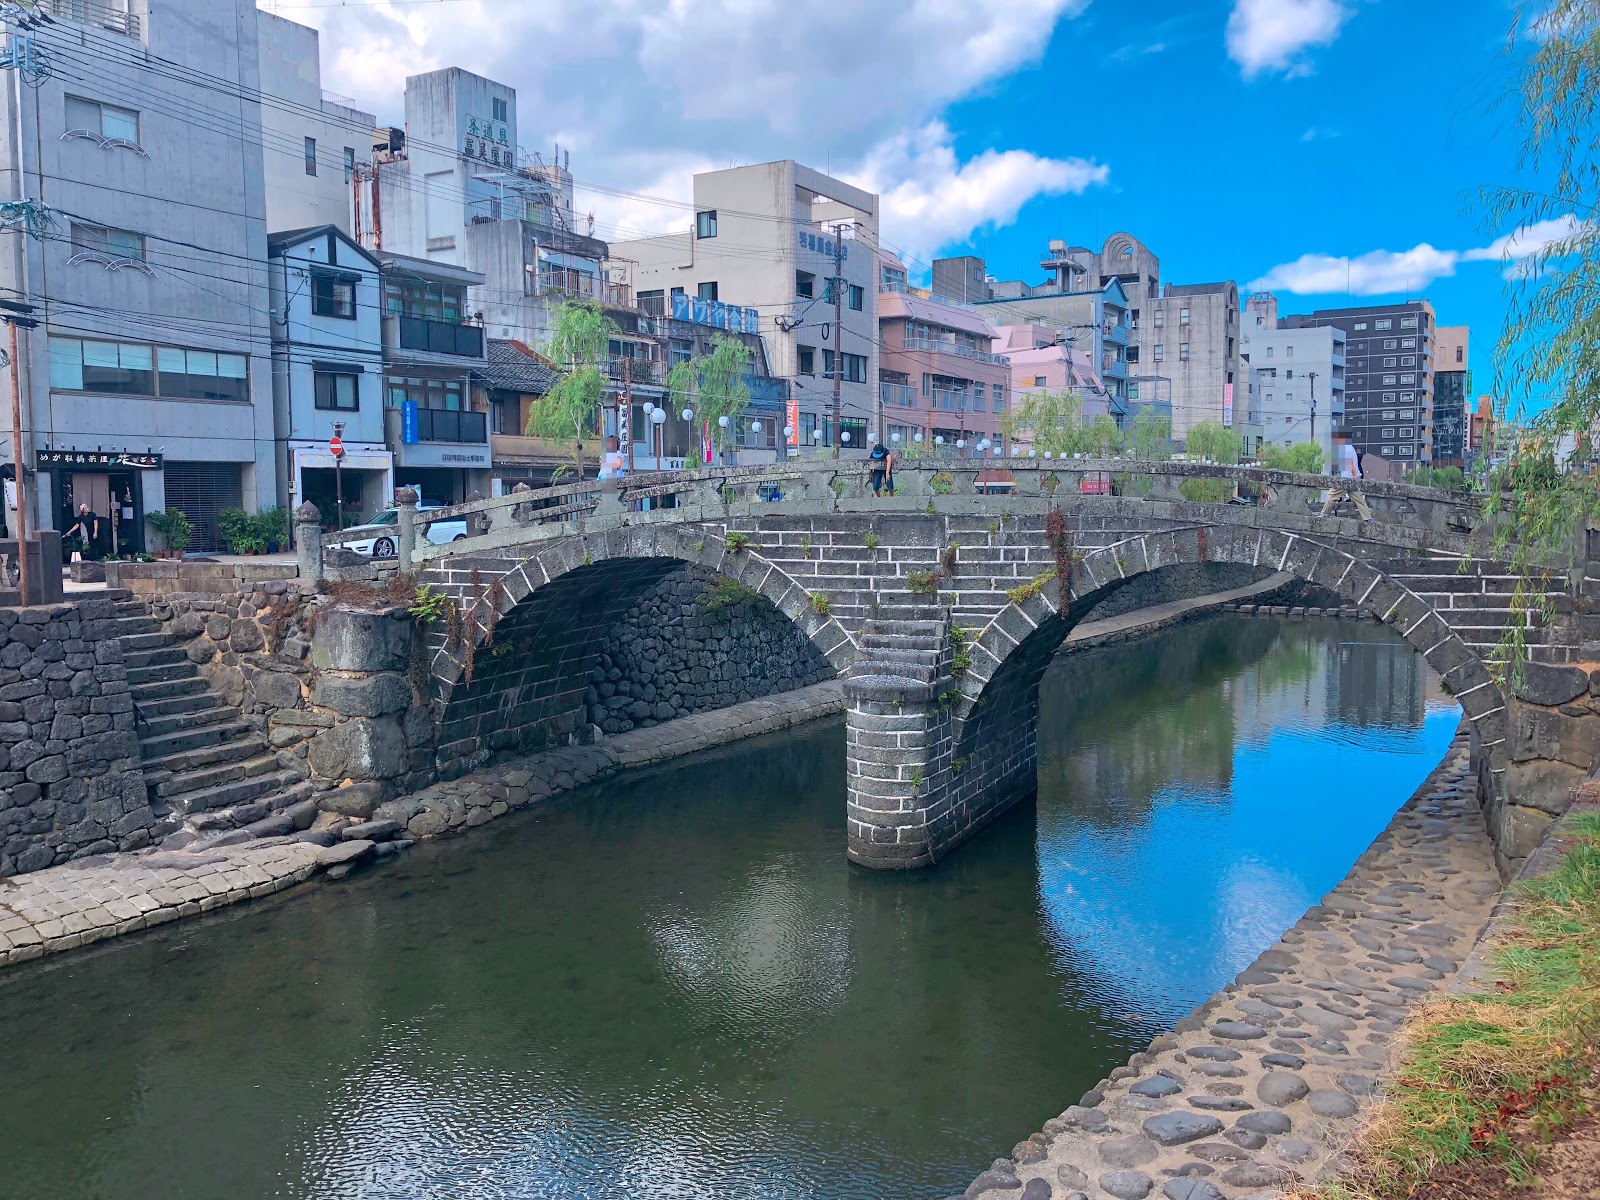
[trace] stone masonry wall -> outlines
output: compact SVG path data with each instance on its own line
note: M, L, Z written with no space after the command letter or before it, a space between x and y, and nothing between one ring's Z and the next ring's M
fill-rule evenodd
M614 628L589 675L584 699L590 723L607 736L821 682L834 672L803 632L756 593L719 577L707 568L692 565L647 588Z
M1083 619L1087 621L1095 621L1123 615L1145 607L1198 597L1246 586L1271 574L1270 569L1227 563L1179 563L1178 564L1137 577L1092 608Z
M0 610L0 877L37 870L87 854L135 849L148 844L154 819L149 806L121 644L111 631L115 614L111 600L88 600L77 604Z

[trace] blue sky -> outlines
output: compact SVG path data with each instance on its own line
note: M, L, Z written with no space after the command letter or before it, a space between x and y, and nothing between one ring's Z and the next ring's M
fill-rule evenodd
M613 241L686 226L693 172L790 156L882 193L884 242L926 265L937 253L983 252L997 277L1041 278L1037 262L1050 237L1086 244L1121 227L1157 252L1168 282L1270 282L1287 312L1344 302L1347 269L1356 301L1427 295L1445 324L1470 324L1479 388L1487 388L1491 345L1503 319L1503 230L1483 230L1471 191L1513 178L1515 138L1489 108L1513 80L1503 51L1513 0L906 0L701 0L691 5L648 0L368 0L330 8L331 0L260 0L262 7L323 29L323 86L355 97L384 123L401 123L405 74L459 65L517 88L522 145L569 149L581 209L594 215L598 234ZM1523 248L1557 230L1525 234Z

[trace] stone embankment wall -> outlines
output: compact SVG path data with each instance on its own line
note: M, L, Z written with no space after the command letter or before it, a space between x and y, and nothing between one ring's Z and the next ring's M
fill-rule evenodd
M147 846L152 825L122 647L112 630L113 601L93 600L80 603L23 609L0 609L0 876L33 871L88 854Z
M1180 564L1138 576L1088 611L1082 620L1092 622L1125 615L1139 609L1241 588L1272 575L1272 570L1235 564L1206 562Z
M756 592L720 578L706 567L690 566L647 588L615 627L590 671L584 699L590 724L607 736L817 683L834 675L832 668L803 633Z

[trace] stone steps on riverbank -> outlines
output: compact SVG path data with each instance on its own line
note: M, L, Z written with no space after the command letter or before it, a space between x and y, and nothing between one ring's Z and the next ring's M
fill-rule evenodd
M1162 1197L1166 1200L1255 1200L1339 1166L1343 1150L1390 1068L1390 1041L1408 1013L1452 978L1488 919L1501 885L1470 774L1466 736L1459 734L1444 760L1336 888L1224 990L1162 1036L976 1180L965 1194L975 1200L1016 1200L1017 1196Z

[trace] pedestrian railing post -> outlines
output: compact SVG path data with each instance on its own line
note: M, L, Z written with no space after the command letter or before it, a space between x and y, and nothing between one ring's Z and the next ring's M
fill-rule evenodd
M320 513L316 506L308 501L296 507L293 513L296 537L298 569L301 579L319 583L324 578L320 518Z
M419 497L417 491L408 487L401 487L395 495L398 508L398 527L399 537L398 550L399 568L402 573L410 573L414 568L417 543L417 521Z

